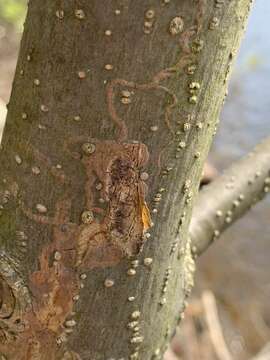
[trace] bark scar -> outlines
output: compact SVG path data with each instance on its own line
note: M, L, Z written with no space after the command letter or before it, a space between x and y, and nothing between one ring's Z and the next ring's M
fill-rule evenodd
M62 354L72 354L74 359L79 359L79 355L69 352L64 346L67 336L67 329L66 324L72 324L69 319L72 313L75 300L79 295L81 281L79 275L83 271L117 265L122 259L137 255L141 249L145 239L144 234L149 227L151 222L148 208L145 200L147 189L145 182L141 178L141 171L148 162L149 154L146 145L139 143L118 143L114 141L100 141L83 137L71 138L65 145L65 149L73 158L80 159L86 173L85 194L85 204L80 223L70 222L73 201L70 189L72 182L63 171L52 166L51 160L31 146L32 154L48 168L49 172L64 190L63 196L56 202L54 215L51 217L34 213L25 203L21 196L20 187L12 181L9 191L17 200L22 211L27 218L37 223L52 226L52 240L42 248L39 258L39 269L30 274L28 281L29 288L32 295L31 309L22 309L19 315L14 310L19 299L12 286L0 277L0 287L8 305L2 308L3 315L8 320L2 321L0 312L0 333L2 340L0 351L11 356L15 356L18 347L22 348L19 360L43 360L42 352L48 347L47 358L56 359ZM14 326L15 314L24 326L21 332ZM99 186L99 196L104 202L102 208L95 195L97 183ZM75 153L70 147L81 144L82 153Z
M182 71L185 67L187 65L194 61L194 54L192 54L190 42L193 36L197 34L201 28L202 24L203 5L201 4L202 0L198 0L198 13L195 22L196 24L190 27L179 36L179 45L182 52L180 59L174 65L161 70L152 77L148 82L141 84L124 79L118 78L111 80L106 87L106 96L108 112L112 121L118 129L117 142L124 142L128 137L128 128L126 123L118 114L115 106L116 88L119 87L125 87L133 90L144 91L162 90L171 97L172 102L167 104L165 107L164 121L169 132L173 137L173 139L170 143L174 141L175 133L171 121L171 117L172 111L177 104L178 99L175 93L167 87L161 84L163 82L170 79L175 73ZM168 145L166 145L160 152L158 159L158 168L160 173L161 165L161 158Z
M50 217L35 213L18 197L20 190L17 184L10 189L26 217L37 223L52 226L52 240L42 248L38 259L39 268L30 275L28 280L29 290L24 284L13 262L4 254L0 253L0 354L12 359L23 360L66 360L71 359L80 360L80 355L67 349L65 344L69 331L75 324L72 318L74 303L79 295L81 281L80 274L83 271L117 265L122 259L137 255L142 248L145 239L144 234L151 225L151 220L146 201L147 187L141 176L141 171L148 164L149 154L146 144L128 142L128 129L126 123L118 116L115 106L115 91L118 86L140 91L149 91L162 90L172 98L172 103L165 106L165 123L170 133L175 134L170 119L172 110L177 103L177 98L173 91L161 84L194 60L190 45L191 38L201 30L205 0L198 0L198 8L194 25L182 33L179 39L179 45L182 51L181 57L174 66L166 68L153 75L148 82L141 84L123 79L114 79L106 86L106 97L109 115L119 132L116 141L112 140L101 141L81 136L67 140L64 148L76 161L80 160L85 170L86 178L84 190L85 204L81 222L75 223L70 221L73 200L69 190L73 183L65 173L52 165L51 160L36 149L31 148L34 157L45 166L63 189L63 196L56 201L54 215ZM83 153L74 151L74 146L82 145ZM95 189L100 192L98 201ZM164 149L159 154L159 160Z
M145 231L150 227L151 219L145 199L147 190L147 186L140 176L141 170L148 163L149 155L146 145L139 143L118 143L114 141L99 141L95 139L81 137L77 137L69 140L65 145L66 150L77 159L80 155L70 151L70 146L84 141L92 146L94 151L91 155L81 155L81 161L84 166L87 178L85 185L85 208L92 217L90 222L81 226L78 231L77 266L83 265L87 268L115 265L123 258L138 254L143 244ZM99 200L103 202L102 208L95 198L95 185L100 187Z

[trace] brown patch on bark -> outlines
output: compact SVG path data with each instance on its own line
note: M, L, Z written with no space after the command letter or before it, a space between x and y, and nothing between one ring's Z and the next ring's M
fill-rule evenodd
M143 233L147 229L145 196L147 187L140 177L140 171L147 163L149 156L147 148L144 144L118 143L111 141L100 142L96 140L91 140L95 152L80 157L88 178L85 188L86 210L93 214L93 219L88 223L75 224L70 222L72 201L66 189L63 198L56 202L54 217L49 217L33 213L20 199L19 202L21 209L28 218L36 222L53 226L53 234L52 241L42 249L39 259L39 268L29 276L29 286L32 296L32 304L30 309L22 309L18 316L19 322L24 325L21 331L13 325L17 298L13 288L5 279L0 282L0 304L7 303L6 307L1 306L1 314L8 318L5 323L6 330L0 323L1 337L5 336L5 340L0 346L0 350L6 355L19 360L39 360L64 358L79 359L79 355L66 350L62 343L66 337L65 321L70 318L73 310L74 298L79 295L80 280L78 271L117 265L123 258L138 254L143 244ZM99 208L95 202L95 185L98 181L102 186L101 193L105 202L105 208ZM51 172L61 186L71 184L66 175L61 172L61 177L55 169ZM34 155L46 165L50 167L51 162L38 151L33 151ZM15 198L18 194L18 185L15 192L10 190ZM20 347L20 355L16 354ZM7 335L11 333L12 337Z
M71 313L73 306L73 302L72 298L78 293L78 281L77 276L74 271L65 266L63 262L54 260L51 266L49 266L50 258L58 250L49 246L42 253L40 259L40 270L35 272L30 277L29 282L30 289L35 299L35 301L33 305L36 316L41 325L54 332L57 333L63 324L68 314Z
M91 223L79 226L76 237L78 242L77 251L77 266L89 269L96 267L103 267L116 265L122 258L137 255L142 247L144 239L144 234L150 221L150 217L145 200L147 186L140 176L141 169L148 163L149 155L146 145L139 143L118 143L114 141L102 141L81 137L71 139L66 145L66 150L70 151L69 147L78 143L86 142L94 146L95 150L92 154L82 156L78 153L71 152L73 157L80 158L85 168L87 179L85 186L86 210L93 212L93 219ZM96 193L95 186L98 182L101 186L100 197L104 202L103 209L95 201Z
M174 100L165 107L165 122L171 134L175 133L170 122L171 111L178 101L176 95L161 83L180 71L189 63L194 60L190 45L192 37L198 33L202 25L204 0L198 0L196 24L183 32L179 39L179 45L182 51L181 57L174 66L163 69L143 84L140 84L123 79L114 79L107 85L106 92L109 116L120 132L116 141L102 141L87 139L94 147L92 152L85 154L71 153L76 159L80 159L85 169L87 180L85 186L86 210L93 213L93 219L88 223L75 224L70 222L71 199L65 191L63 198L57 201L55 208L55 215L51 218L33 213L24 203L19 204L26 217L36 222L53 226L53 236L51 242L43 247L39 259L39 269L29 276L29 285L32 295L32 307L19 306L25 295L20 298L20 294L12 283L5 278L0 277L0 334L1 340L0 351L10 359L26 360L69 359L80 359L79 354L66 350L63 344L58 345L57 340L62 338L65 333L65 322L72 313L74 296L78 295L80 282L78 276L79 270L115 266L124 258L138 254L143 244L143 235L149 226L151 221L145 199L147 187L140 177L140 171L148 162L148 150L146 145L139 143L135 144L127 142L128 134L127 124L118 116L114 103L116 86L142 91L162 90ZM51 160L36 150L32 154L47 167L61 186L66 187L72 183L63 172L52 166ZM95 185L97 181L103 185L100 194L106 205L102 207L95 203ZM83 136L67 142L66 150L72 145L86 140ZM16 196L15 191L10 191Z
M5 278L0 277L0 351L9 359L26 360L36 360L55 359L63 353L63 347L58 346L56 340L64 330L64 323L68 315L72 312L73 304L73 296L78 293L79 281L78 276L75 271L66 267L64 262L57 261L51 262L49 258L54 254L57 241L44 248L39 259L40 269L31 274L29 280L29 286L32 296L32 301L26 297L26 288L16 271L11 268L12 264L8 264L9 268Z

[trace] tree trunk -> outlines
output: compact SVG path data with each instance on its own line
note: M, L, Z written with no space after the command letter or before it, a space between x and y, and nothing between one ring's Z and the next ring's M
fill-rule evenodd
M251 2L247 0L166 0L147 1L141 0L57 2L50 0L31 0L29 6L0 155L2 180L0 186L1 197L0 236L1 245L0 290L0 353L8 359L93 359L160 359L180 319L193 284L194 263L188 238L188 226L201 175L202 167L214 134L218 117L225 95L227 78L244 29Z

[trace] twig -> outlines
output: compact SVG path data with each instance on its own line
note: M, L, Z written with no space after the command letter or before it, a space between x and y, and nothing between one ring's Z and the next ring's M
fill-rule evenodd
M269 360L270 358L270 342L268 342L256 356L251 359L252 360Z
M188 316L185 318L185 322L183 325L181 335L182 339L181 341L181 345L183 352L183 358L186 360L190 360L199 359L200 357L200 351L197 334L196 331L194 322L192 316Z
M0 97L0 141L1 143L2 134L5 122L5 120L7 112L6 106L3 100Z
M199 255L204 252L213 241L220 236L223 231L239 218L243 216L251 207L263 198L270 190L270 136L254 149L254 151L242 159L233 164L226 172L204 188L200 193L193 212L190 228L190 234L192 242L192 249L195 254Z
M227 348L223 335L221 326L219 320L216 303L215 299L211 291L204 291L202 295L202 300L205 311L206 322L209 329L210 337L216 354L219 360L232 360L232 356Z

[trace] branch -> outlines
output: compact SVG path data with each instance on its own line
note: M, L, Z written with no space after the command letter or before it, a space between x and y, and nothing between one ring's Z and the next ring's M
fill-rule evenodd
M192 243L192 247L194 254L199 255L205 251L213 241L219 237L222 232L234 222L241 217L254 205L263 198L270 190L270 137L268 137L249 154L247 156L233 164L226 172L215 180L201 191L198 197L197 203L194 208L190 228L190 234Z
M208 328L210 333L210 337L217 357L220 360L232 360L232 357L228 349L222 332L222 328L219 319L217 307L215 298L211 291L204 291L202 296L202 300L205 311L205 315Z
M0 97L0 142L1 144L2 132L4 127L6 115L7 111L6 106L3 100Z
M254 360L266 360L270 358L270 343L268 342L260 352L253 358L251 359Z

